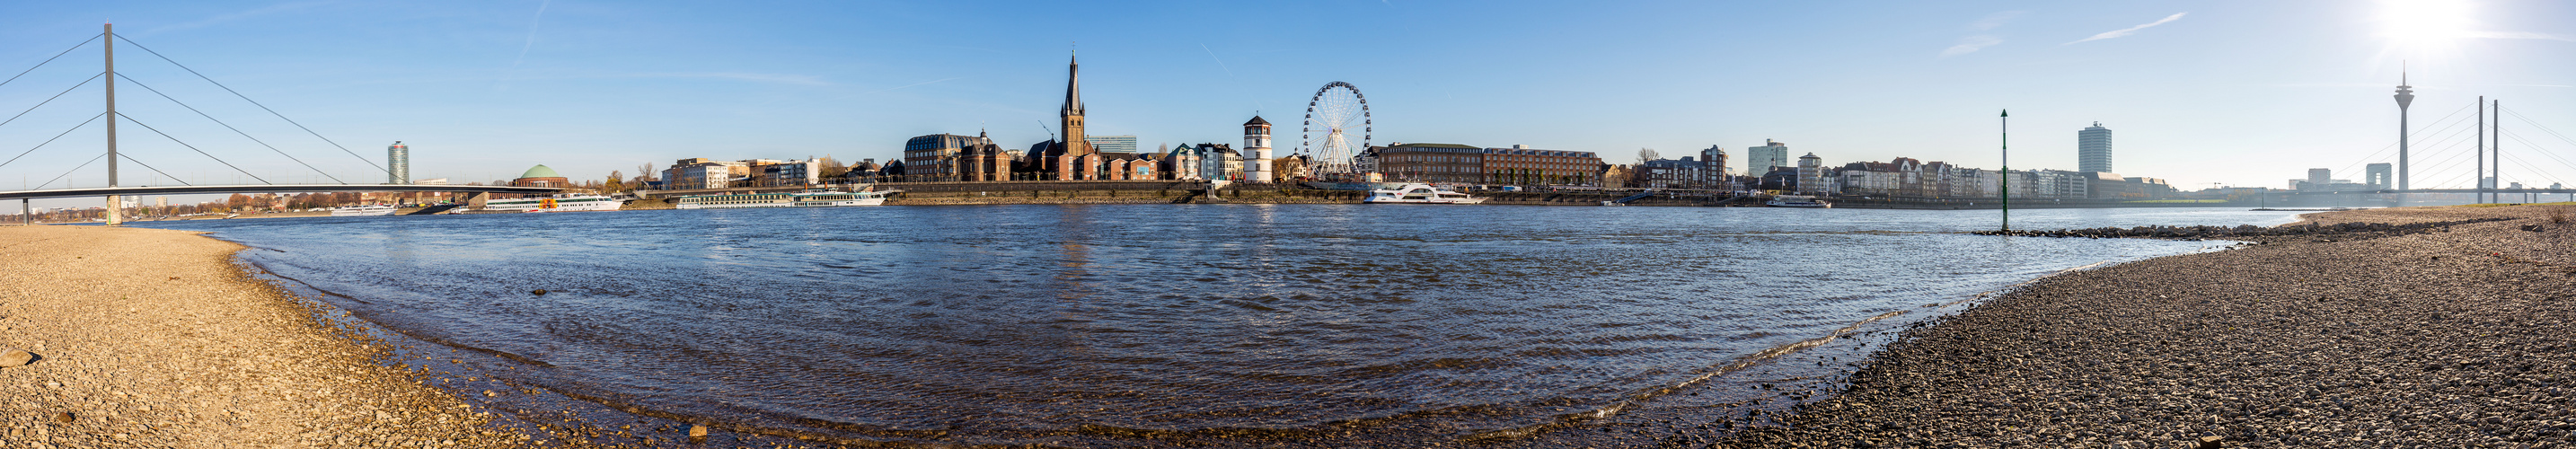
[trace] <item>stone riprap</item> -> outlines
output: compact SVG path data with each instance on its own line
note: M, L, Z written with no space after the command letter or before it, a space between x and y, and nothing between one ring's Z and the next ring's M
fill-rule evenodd
M2576 441L2576 272L2570 245L2576 243L2562 208L2524 206L2483 208L2418 208L2312 214L2303 223L2332 228L2351 222L2445 223L2450 232L2416 232L2370 239L2290 239L2225 251L2161 258L2047 278L1931 325L1913 329L1858 368L1832 397L1797 405L1783 425L1728 432L1713 447L2569 447Z

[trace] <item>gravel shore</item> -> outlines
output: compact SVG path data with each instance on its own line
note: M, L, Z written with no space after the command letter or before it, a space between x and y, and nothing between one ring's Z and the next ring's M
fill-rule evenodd
M2218 252L2161 258L2048 278L1933 324L1909 331L1857 370L1833 396L1798 406L1782 426L1756 427L1723 435L1719 447L2576 447L2576 305L2576 223L2565 206L2405 208L2311 214L2300 224L2417 223L2503 218L2421 233L2264 237L2265 244Z
M423 375L380 362L387 349L329 325L314 309L260 281L247 277L230 259L241 246L180 231L82 226L0 227L0 333L0 446L47 448L130 447L517 447L521 436L489 425L493 417L426 383ZM17 363L13 349L34 355L23 366Z

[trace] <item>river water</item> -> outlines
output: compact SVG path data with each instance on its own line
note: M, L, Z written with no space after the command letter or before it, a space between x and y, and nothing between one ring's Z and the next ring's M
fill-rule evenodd
M1665 388L1726 394L1733 382L1693 382L1763 351L1822 336L1869 318L1957 300L2074 267L2209 250L2213 242L1978 237L1959 233L1995 227L1996 211L1830 210L1736 208L1315 205L1016 205L1006 206L876 207L189 221L135 225L204 231L254 247L240 259L329 294L326 301L382 326L429 341L491 353L485 372L599 401L702 421L894 442L1118 446L1177 435L1296 439L1326 432L1436 445L1481 433L1536 426L1627 404L1656 407ZM2161 208L2016 210L2016 228L2284 223L2293 212Z

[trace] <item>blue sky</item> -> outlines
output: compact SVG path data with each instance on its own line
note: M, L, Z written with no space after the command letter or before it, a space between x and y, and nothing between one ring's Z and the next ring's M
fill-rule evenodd
M2074 168L2075 131L2096 121L2116 131L2117 171L2196 189L2216 184L2277 187L2317 166L2357 180L2361 163L2392 161L2396 111L2389 96L2404 59L2417 87L2416 124L2425 125L2488 94L2523 116L2576 137L2576 27L2576 4L2543 1L2011 2L1433 2L1390 0L1305 2L613 2L541 0L466 2L8 2L0 10L0 69L12 75L97 33L101 20L115 20L120 34L213 78L371 160L395 139L414 145L414 176L490 182L542 163L584 179L686 157L893 159L908 136L986 130L1009 147L1045 140L1061 97L1067 51L1080 49L1091 134L1136 134L1146 144L1240 141L1238 124L1256 112L1292 124L1315 89L1333 80L1354 83L1369 96L1377 142L1438 142L1593 151L1616 163L1632 163L1640 147L1679 157L1716 144L1737 152L1772 138L1835 163L1903 157L1997 167L1996 110L2014 111L2014 169ZM345 181L382 182L363 161L121 41L118 70ZM328 181L300 164L122 80L119 111L274 182ZM2576 144L2511 120L2506 181L2576 182ZM0 157L14 156L101 111L95 82L0 128ZM249 181L229 168L131 123L122 126L120 148L190 183ZM15 114L99 71L96 42L0 88L0 114ZM95 123L0 170L8 185L41 183L94 156L103 145ZM2415 184L2468 186L2467 134L2442 142L2418 141ZM129 164L125 185L168 182ZM70 176L76 186L104 183L95 165Z

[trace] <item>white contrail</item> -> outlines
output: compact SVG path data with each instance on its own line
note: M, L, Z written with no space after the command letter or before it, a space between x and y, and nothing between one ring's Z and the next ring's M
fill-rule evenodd
M2186 16L2187 12L2175 14L2153 22L2124 29L2100 33L2087 38L2060 45L2069 45L2083 42L2128 36L2140 30L2174 21Z
M514 61L511 68L514 69L521 64L524 60L525 55L532 49L533 43L538 30L539 23L545 10L550 4L550 0L543 0L531 21L531 25L521 52Z

